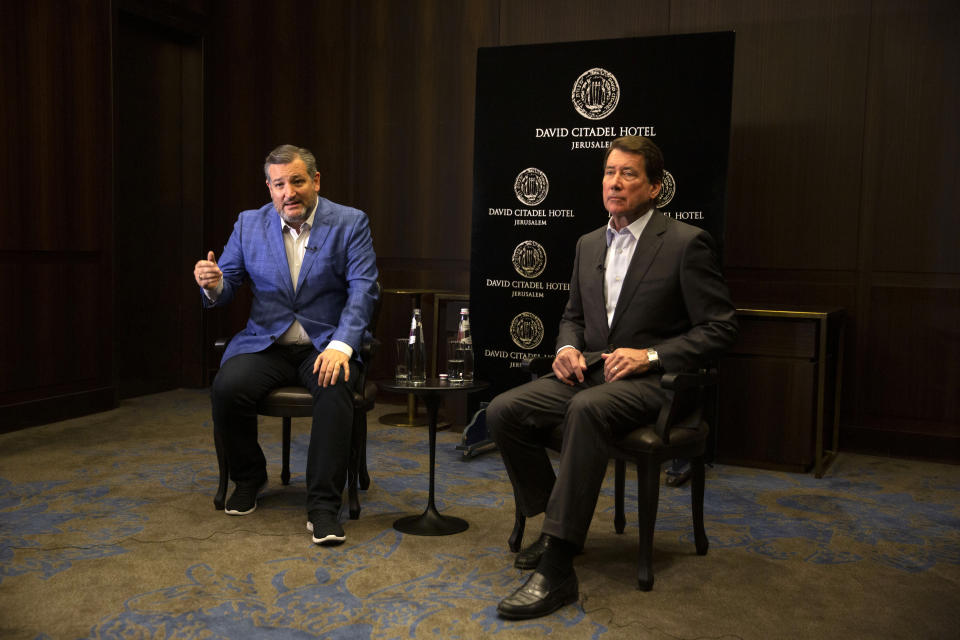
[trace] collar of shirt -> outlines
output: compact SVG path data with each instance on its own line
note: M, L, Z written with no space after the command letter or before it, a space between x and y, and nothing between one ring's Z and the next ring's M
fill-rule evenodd
M629 232L635 240L638 239L646 225L652 217L653 210L652 208L632 223L622 230L618 231L613 228L611 218L606 229L606 245L609 247L617 235Z

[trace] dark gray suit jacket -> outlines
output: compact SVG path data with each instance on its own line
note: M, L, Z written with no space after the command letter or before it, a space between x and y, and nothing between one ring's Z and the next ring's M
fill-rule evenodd
M607 325L604 295L605 226L584 235L578 240L569 298L560 323L557 346L571 345L583 352L589 367L600 360L600 353L622 347L656 349L665 371L688 370L714 359L733 342L737 334L735 311L720 270L712 238L705 230L669 218L656 209L639 238L609 329Z

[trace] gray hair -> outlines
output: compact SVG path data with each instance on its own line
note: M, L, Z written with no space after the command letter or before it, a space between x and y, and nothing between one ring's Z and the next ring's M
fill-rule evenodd
M309 177L312 178L317 172L316 159L312 152L308 149L289 144L284 144L277 147L270 152L265 159L264 168L265 177L270 180L269 169L270 165L279 164L289 164L299 158L304 162Z

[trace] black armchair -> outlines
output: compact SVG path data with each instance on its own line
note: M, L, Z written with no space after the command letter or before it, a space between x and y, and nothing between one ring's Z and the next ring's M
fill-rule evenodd
M360 512L358 489L366 490L371 485L366 460L367 414L375 405L377 386L365 378L380 344L375 337L362 343L359 351L365 366L360 367L360 375L355 384L353 395L354 416L347 477L349 513L351 519L358 519ZM312 417L313 398L305 387L289 386L274 389L259 402L257 410L260 415L282 418L282 461L281 482L288 486L290 477L289 465L292 417ZM214 437L219 469L219 484L214 499L215 509L223 510L229 481L229 467L220 433L215 428ZM381 287L377 282L375 308L368 328L371 334L375 333L379 315L382 294ZM227 339L218 339L215 343L215 349L221 354L226 347Z
M654 582L652 563L653 540L659 497L660 473L663 463L676 458L688 458L691 463L691 489L695 547L698 555L706 555L709 544L704 528L703 511L705 480L705 456L709 427L703 416L707 391L717 385L717 370L707 369L697 372L664 374L660 384L673 392L672 402L662 408L655 424L642 425L610 447L610 457L615 460L615 512L614 525L616 533L623 533L625 525L624 504L625 471L627 462L633 462L637 467L639 532L638 586L640 590L651 590ZM514 529L509 539L510 549L515 552L520 550L526 517L517 509ZM536 376L550 372L552 358L537 358L530 362L530 372ZM548 446L559 451L562 441L562 432L558 427L551 436Z

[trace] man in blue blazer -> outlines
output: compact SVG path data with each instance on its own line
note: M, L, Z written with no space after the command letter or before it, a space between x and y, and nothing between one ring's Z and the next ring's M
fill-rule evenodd
M228 515L246 515L255 510L259 491L267 484L266 460L257 440L257 402L274 387L290 385L305 385L314 397L313 419L306 471L308 527L316 544L340 544L346 539L338 517L346 478L353 414L351 379L358 378L358 352L374 308L377 271L368 220L364 212L319 198L319 176L314 155L307 149L282 144L267 156L264 168L272 203L240 214L219 261L212 251L195 265L194 276L203 293L205 307L229 304L244 281L248 280L254 297L247 326L229 341L211 391L214 426L221 433L235 490L224 506Z

